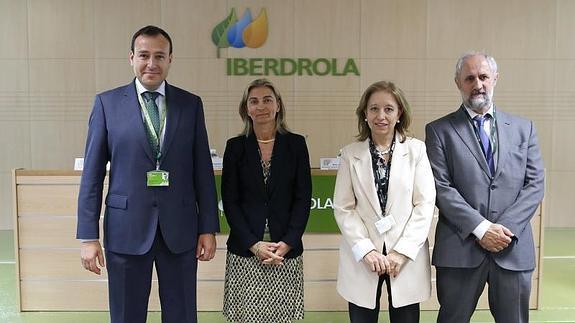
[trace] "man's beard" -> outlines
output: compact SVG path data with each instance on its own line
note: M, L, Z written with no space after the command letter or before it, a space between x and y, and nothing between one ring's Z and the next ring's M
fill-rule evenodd
M487 93L478 95L474 96L470 96L467 100L464 100L465 104L466 105L471 109L475 111L480 111L487 110L491 104L492 101L490 97Z

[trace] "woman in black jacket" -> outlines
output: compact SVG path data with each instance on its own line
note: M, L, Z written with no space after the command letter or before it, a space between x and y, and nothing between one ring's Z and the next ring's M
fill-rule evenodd
M244 123L244 129L239 136L229 139L226 145L222 175L222 195L224 210L230 229L227 248L223 314L232 322L290 322L297 319L303 319L303 249L302 238L309 215L311 199L311 178L308 152L304 137L290 132L285 124L285 109L279 92L271 82L265 79L259 79L250 83L245 91L239 107L239 113Z

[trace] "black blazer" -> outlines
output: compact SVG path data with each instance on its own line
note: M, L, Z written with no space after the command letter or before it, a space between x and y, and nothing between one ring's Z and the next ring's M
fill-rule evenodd
M304 137L291 133L283 134L277 133L272 154L271 173L266 189L264 182L257 141L253 133L247 137L242 135L228 140L224 155L221 189L224 211L231 230L227 243L227 250L235 254L246 257L254 255L248 250L252 245L262 240L267 216L271 239L275 242L283 241L292 248L285 258L292 258L301 255L303 251L302 237L309 217L311 198L311 176L308 152Z

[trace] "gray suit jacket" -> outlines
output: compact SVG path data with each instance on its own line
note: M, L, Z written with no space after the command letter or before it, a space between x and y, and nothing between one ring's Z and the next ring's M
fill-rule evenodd
M495 174L492 178L479 143L464 108L460 107L457 111L426 125L426 142L428 155L433 171L436 183L437 198L436 202L439 212L432 262L434 266L445 267L470 268L479 266L486 257L491 256L500 267L513 271L529 270L535 268L535 258L534 245L530 221L543 197L544 189L544 175L543 166L534 125L530 121L496 110L496 122L498 134L498 160ZM503 225L514 233L515 237L509 247L498 253L491 253L483 249L477 242L472 232L484 219Z

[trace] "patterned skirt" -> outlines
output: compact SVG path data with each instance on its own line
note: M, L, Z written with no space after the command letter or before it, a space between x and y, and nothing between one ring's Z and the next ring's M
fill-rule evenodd
M226 258L226 264L224 294L223 314L229 321L247 323L285 323L304 318L303 266L303 257L299 256L295 258L285 259L283 266L263 265L255 256L249 257L242 257L228 252Z

